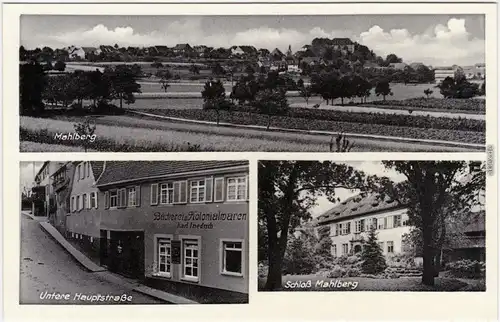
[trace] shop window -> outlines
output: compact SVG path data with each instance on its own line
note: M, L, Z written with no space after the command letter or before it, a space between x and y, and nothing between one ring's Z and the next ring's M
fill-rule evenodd
M222 274L226 274L230 275L241 276L243 275L242 269L243 265L243 254L242 241L222 240Z
M224 178L215 178L214 183L214 202L223 202L224 200Z
M116 190L110 190L109 193L110 206L111 208L115 207L114 208L118 207L118 191Z
M201 203L205 201L205 181L204 179L202 180L195 180L190 182L190 202L193 203Z
M136 206L136 188L134 187L127 189L128 195L128 207L132 207Z
M239 201L246 200L247 182L246 177L236 177L234 178L228 178L227 181L227 200L230 201Z
M160 204L171 204L173 203L174 189L173 183L166 183L160 185Z
M159 238L157 241L157 264L158 262L157 271L158 274L170 277L171 273L171 243L170 239L164 238Z
M387 253L394 253L394 245L393 241L387 241Z
M183 255L182 278L189 281L198 282L200 274L199 269L200 269L199 258L199 243L198 239L183 239L182 241Z

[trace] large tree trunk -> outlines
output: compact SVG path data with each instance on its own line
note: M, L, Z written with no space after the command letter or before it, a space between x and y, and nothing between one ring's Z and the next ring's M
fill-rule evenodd
M280 290L282 287L282 258L280 255L280 249L279 244L275 244L269 243L269 252L268 256L269 268L268 274L265 286L265 289L270 291L275 290Z

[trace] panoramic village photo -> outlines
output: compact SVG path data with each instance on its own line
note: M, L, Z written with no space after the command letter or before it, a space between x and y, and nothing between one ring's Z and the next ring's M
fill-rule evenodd
M69 161L20 162L21 201L20 226L21 231L19 304L171 304L248 303L248 245L249 166L247 161Z
M486 291L485 164L479 161L376 161L337 162L326 161L259 161L258 186L258 291L438 291L442 292L463 291Z
M480 152L485 150L485 91L486 83L484 15L348 15L202 16L22 15L20 21L19 75L20 79L20 152L97 152L260 151L322 152Z

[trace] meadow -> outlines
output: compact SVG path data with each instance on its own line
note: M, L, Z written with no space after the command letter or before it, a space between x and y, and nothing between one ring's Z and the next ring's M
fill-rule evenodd
M233 128L229 127L172 122L161 120L123 116L104 116L95 118L97 140L88 148L100 151L129 152L209 151L237 151L330 152L329 145L334 136L326 135L319 135L300 133L292 133L254 129ZM77 146L79 142L54 140L55 133L61 133L73 132L73 123L82 121L82 117L67 117L61 116L57 119L24 117L20 117L21 142L21 152L36 152L29 148L37 148L34 143ZM450 147L420 143L396 142L366 138L348 138L354 142L354 147L352 151L375 152L380 151L417 151L471 151L467 148ZM56 146L47 151L59 151Z

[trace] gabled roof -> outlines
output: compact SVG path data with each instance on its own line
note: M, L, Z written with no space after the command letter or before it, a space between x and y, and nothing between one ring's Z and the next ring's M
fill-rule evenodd
M86 54L88 53L92 53L96 51L98 49L94 47L82 47L82 49Z
M364 215L376 212L386 211L393 209L403 208L404 206L400 204L395 200L391 200L388 196L383 200L379 200L380 197L376 194L371 194L363 198L360 194L350 198L349 198L324 213L316 218L318 225L326 224L332 222L345 218Z
M188 44L178 44L173 48L179 50L184 50L191 49L191 46Z
M285 55L277 48L275 48L271 53L271 55L275 56L279 56L281 57Z
M104 186L150 178L157 178L170 175L207 170L224 168L248 165L248 161L107 161L104 166L104 172L97 182L97 186Z

